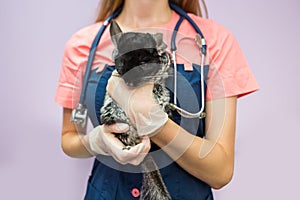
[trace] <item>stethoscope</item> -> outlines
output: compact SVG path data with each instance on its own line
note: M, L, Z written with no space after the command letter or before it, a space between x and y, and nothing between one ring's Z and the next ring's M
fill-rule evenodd
M174 99L174 103L170 103L171 108L175 110L182 116L188 118L203 118L207 115L204 111L205 107L205 98L204 77L204 71L205 59L207 52L207 48L206 41L200 29L197 25L186 12L179 7L173 4L170 4L171 9L172 9L180 15L180 18L177 23L173 32L171 40L171 50L172 58L174 66ZM197 33L195 37L196 44L199 46L202 55L201 58L200 70L201 82L201 93L202 97L201 102L201 107L198 113L191 113L181 108L177 104L177 64L176 51L177 49L175 39L180 26L185 18L193 27ZM94 40L91 46L89 54L83 81L81 93L79 102L76 108L72 112L72 116L71 121L84 127L87 121L87 108L85 104L85 100L87 87L89 78L91 73L91 70L97 47L102 36L107 26L111 21L113 19L119 15L122 9L120 7L118 10L106 19L101 27Z

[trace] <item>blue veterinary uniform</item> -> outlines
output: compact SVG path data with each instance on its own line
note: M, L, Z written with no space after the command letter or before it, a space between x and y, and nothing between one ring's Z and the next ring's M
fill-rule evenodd
M139 166L125 165L118 164L113 158L99 155L95 160L91 176L89 179L85 200L122 200L139 199L138 194L142 185L142 173L135 173L140 171ZM193 199L206 200L212 200L213 198L210 186L189 174L173 161L162 150L153 156L159 167L161 163L171 163L159 170L173 200L189 200ZM114 68L113 66L106 65L105 69L99 74L94 69L91 73L87 90L87 105L89 111L96 111L89 114L95 127L100 123L99 117L100 112L104 99L106 84ZM194 71L185 71L183 65L178 65L178 72L182 75L182 79L188 80L188 82L178 80L178 94L178 98L182 104L180 106L191 112L197 112L195 106L198 103L192 101L197 99L200 103L200 73L198 64L193 66ZM200 119L186 119L180 117L178 113L174 112L174 121L179 124L191 133L202 137L204 132L204 121ZM191 98L191 94L185 94L187 85L184 84L190 84L197 98ZM167 86L172 92L172 75L167 82ZM151 152L158 150L157 146L153 145ZM108 166L114 166L113 168Z

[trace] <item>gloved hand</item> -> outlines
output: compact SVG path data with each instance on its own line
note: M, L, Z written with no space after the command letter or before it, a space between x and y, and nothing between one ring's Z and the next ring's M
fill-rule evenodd
M141 163L149 151L150 149L150 139L146 136L141 138L141 143L134 146L129 149L124 147L124 144L111 132L120 133L125 132L128 127L128 125L123 128L118 128L118 124L108 126L106 125L101 125L94 128L88 135L89 139L89 143L90 149L95 156L99 154L104 155L109 155L113 157L116 161L122 164L130 164L137 165Z
M114 71L111 77L108 82L107 89L108 94L114 99L125 112L131 120L134 125L136 126L139 136L152 135L156 133L168 120L168 116L156 102L153 96L153 89L154 83L149 83L145 84L136 88L131 88L127 86L123 79L119 77L114 75Z

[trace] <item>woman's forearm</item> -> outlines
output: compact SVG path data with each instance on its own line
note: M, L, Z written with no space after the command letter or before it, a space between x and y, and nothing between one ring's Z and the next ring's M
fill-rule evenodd
M64 153L71 157L78 158L86 158L93 157L88 149L88 140L87 135L79 135L79 133L70 132L68 133L63 134L62 138L62 142L61 142Z
M191 174L201 180L205 182L215 189L219 189L228 183L231 179L233 171L233 161L232 156L228 156L221 144L194 136L183 129L174 122L169 120L160 132L150 139L159 146L171 157L184 169Z
M72 109L64 108L63 111L63 125L62 130L61 145L64 152L66 154L71 157L80 158L87 158L92 156L89 150L89 145L88 136L84 134L86 130L83 128L79 130L79 127L76 128L76 125L70 121L72 114Z

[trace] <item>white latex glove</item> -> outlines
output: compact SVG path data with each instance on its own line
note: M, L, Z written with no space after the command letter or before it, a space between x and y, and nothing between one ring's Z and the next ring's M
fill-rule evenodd
M120 124L110 125L111 126L102 125L95 127L88 135L89 139L89 143L90 149L95 156L99 154L104 155L109 155L113 157L116 161L122 164L130 164L137 165L142 162L149 151L151 146L149 137L141 137L141 143L134 146L129 149L128 148L124 148L125 146L112 132L120 133L125 132L128 128L128 124L123 130L117 127Z
M131 120L134 125L136 126L139 136L152 135L156 133L168 120L168 116L156 102L153 96L153 83L145 84L136 88L131 88L127 86L122 78L114 76L114 72L108 82L107 89L108 94L114 99L125 112Z

